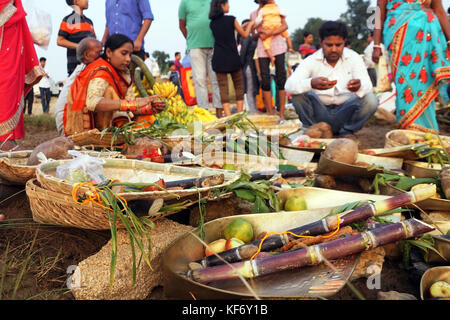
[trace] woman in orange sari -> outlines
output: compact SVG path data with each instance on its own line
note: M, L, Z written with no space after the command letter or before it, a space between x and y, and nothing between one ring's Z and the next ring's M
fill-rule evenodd
M71 87L64 113L64 127L66 136L77 134L97 128L101 131L106 128L130 121L135 115L150 115L160 113L165 107L152 103L160 97L156 96L135 99L132 88L132 80L130 75L129 66L134 49L132 40L122 34L113 34L106 42L103 56L90 64L78 75Z
M21 0L0 0L0 101L0 151L10 151L23 149L17 145L16 140L24 138L25 134L24 120L23 116L24 98L32 88L41 78L44 71L40 68L33 42L26 20L26 14L22 6Z

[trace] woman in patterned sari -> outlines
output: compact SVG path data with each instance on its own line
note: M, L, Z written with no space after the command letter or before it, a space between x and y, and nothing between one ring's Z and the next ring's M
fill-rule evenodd
M450 62L449 58L450 36L450 24L443 8L441 0L377 0L380 12L377 18L374 36L374 48L373 61L377 62L382 53L380 46L382 33L387 48L397 91L397 107L396 114L399 128L427 132L439 132L438 125L436 118L435 100L439 93L439 87L450 81ZM448 96L443 98L448 101Z
M135 99L132 88L132 81L129 69L132 54L134 50L133 41L123 34L114 34L107 39L103 56L88 65L76 78L70 89L68 100L63 116L65 135L69 136L96 128L101 131L106 128L129 122L135 115L151 115L161 112L164 108L158 104L152 103L160 97L156 96Z
M41 78L44 71L40 68L33 42L26 20L26 14L22 6L21 0L0 0L0 98L0 151L10 151L23 149L17 145L16 140L24 138L25 134L24 120L23 116L24 98L32 88Z

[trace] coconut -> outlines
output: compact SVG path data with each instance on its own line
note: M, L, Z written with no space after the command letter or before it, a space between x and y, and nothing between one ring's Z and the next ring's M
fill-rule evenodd
M406 134L402 132L392 132L389 136L390 139L402 145L408 145L410 144L410 140Z
M350 139L342 138L336 140L329 144L323 154L326 157L331 160L347 164L353 165L356 161L358 154L358 146L355 141Z

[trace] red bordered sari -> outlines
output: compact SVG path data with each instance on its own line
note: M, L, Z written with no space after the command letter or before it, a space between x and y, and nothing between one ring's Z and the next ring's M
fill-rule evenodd
M439 93L439 87L446 83L450 82L450 66L449 53L447 49L447 42L438 19L434 13L422 11L421 6L430 7L431 0L392 0L387 3L387 16L384 28L384 37L389 54L393 76L397 88L396 111L399 129L407 129L419 131L437 133L439 129L436 117L435 100Z
M21 0L0 0L0 98L0 141L12 140L24 138L25 132L23 113L24 97L41 78L43 74L39 64L34 45L26 20L26 14L22 6Z

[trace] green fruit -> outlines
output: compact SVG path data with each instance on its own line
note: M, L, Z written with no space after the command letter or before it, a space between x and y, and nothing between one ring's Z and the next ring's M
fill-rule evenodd
M223 170L236 171L236 166L233 164L224 164L222 167Z
M70 180L74 182L79 183L89 182L90 180L90 176L84 171L80 169L77 169L72 172L70 176Z
M285 211L300 211L307 210L307 205L305 199L301 197L297 196L293 196L287 200L284 207Z
M224 233L225 239L230 240L228 239L236 238L241 240L245 243L247 243L253 240L253 237L254 233L253 228L250 222L243 218L237 218L226 226L224 230Z
M433 139L433 134L429 132L427 133L425 133L424 138L426 141L429 141Z

